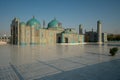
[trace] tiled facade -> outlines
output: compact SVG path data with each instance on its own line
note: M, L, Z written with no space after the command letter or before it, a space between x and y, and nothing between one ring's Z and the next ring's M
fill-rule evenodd
M75 33L77 32L75 30L70 28L71 29L66 29L62 28L62 24L55 19L54 19L50 22L48 24L47 28L41 28L41 25L34 17L27 22L28 23L20 22L20 20L16 18L14 19L13 20L11 26L11 44L24 45L33 45L40 44L38 45L45 44L49 44L64 43L83 43L84 41L84 35L82 34Z

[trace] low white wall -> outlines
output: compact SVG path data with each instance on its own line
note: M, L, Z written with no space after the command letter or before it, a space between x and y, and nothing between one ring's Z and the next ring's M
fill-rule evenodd
M0 41L0 45L8 44L6 43L8 42L4 42Z

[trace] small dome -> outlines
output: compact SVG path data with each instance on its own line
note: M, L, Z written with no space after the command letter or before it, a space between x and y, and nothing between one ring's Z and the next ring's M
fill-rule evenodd
M60 22L55 19L54 19L48 23L48 28L57 28L61 26L59 26Z
M33 17L32 19L28 20L27 25L31 27L40 27L40 22L36 19Z
M20 22L20 26L26 26L25 22Z

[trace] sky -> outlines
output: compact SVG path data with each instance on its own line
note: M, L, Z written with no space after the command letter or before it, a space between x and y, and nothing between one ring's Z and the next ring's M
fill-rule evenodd
M34 16L39 22L40 20L41 25L43 24L43 20L45 20L46 24L46 28L49 22L55 18L60 22L61 22L63 27L66 28L75 28L77 31L78 29L79 24L82 24L84 30L89 31L93 28L95 32L97 28L97 20L100 20L102 24L102 28L103 32L118 34L120 34L120 0L0 0L0 34L6 33L9 34L10 32L10 26L11 22L14 18L15 17L19 18L21 22L26 22Z

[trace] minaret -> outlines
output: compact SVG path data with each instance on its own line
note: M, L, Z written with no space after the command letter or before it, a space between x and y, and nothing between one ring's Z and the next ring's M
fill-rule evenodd
M46 26L45 21L45 20L43 20L43 28L45 28L45 24Z
M97 40L99 44L102 43L102 29L100 28L102 28L100 20L98 21L97 22L97 37L98 39Z
M19 27L20 29L19 25L20 21L19 19L15 17L12 21L11 26L11 42L12 44L16 44L19 45L20 41L20 32L19 29L20 31Z
M81 23L79 26L79 34L83 34L83 28Z
M94 31L92 27L92 33Z
M87 32L85 28L85 34Z

